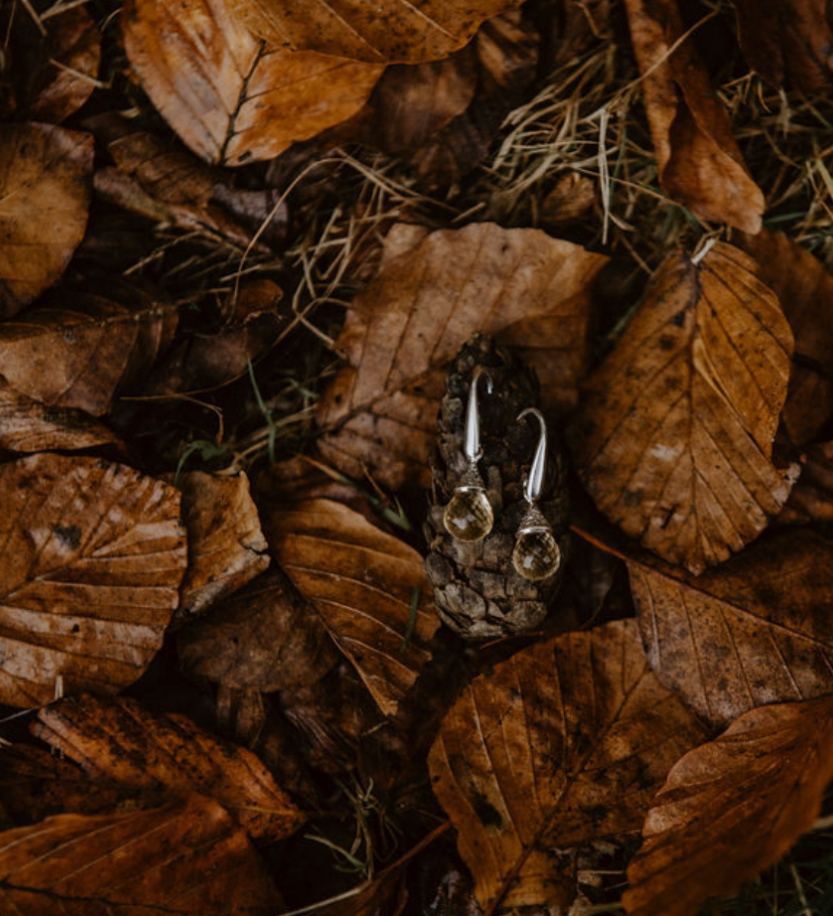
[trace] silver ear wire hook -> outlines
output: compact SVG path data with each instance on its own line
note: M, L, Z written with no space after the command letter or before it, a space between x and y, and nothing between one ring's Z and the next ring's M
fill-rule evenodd
M479 365L473 372L468 401L465 422L463 451L470 462L478 462L482 455L479 433L478 390L478 383L481 376L486 378L486 390L490 395L493 391L493 382L487 371Z
M524 485L524 497L530 505L534 504L540 497L543 491L546 467L547 437L546 422L541 412L535 408L526 408L518 415L517 420L519 421L528 415L534 415L540 423L540 436L527 479Z

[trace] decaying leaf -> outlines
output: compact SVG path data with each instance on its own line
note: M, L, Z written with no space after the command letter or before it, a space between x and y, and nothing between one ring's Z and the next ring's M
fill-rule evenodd
M793 86L806 94L828 88L833 76L833 38L824 0L733 0L738 14L741 48L749 65L774 87L780 87L786 74Z
M556 906L573 902L575 884L559 872L559 852L594 839L638 830L655 792L676 760L704 739L706 731L675 695L661 686L648 667L635 621L618 621L589 631L571 633L526 648L470 683L446 717L428 759L434 791L458 832L458 849L475 877L476 895L486 915L497 907Z
M5 38L4 45L5 68L11 77L12 92L0 94L0 118L60 123L81 107L93 92L101 58L101 38L93 18L83 6L71 7L37 22L24 6L12 3L0 12L0 27ZM42 9L46 4L36 2L32 6Z
M787 398L782 414L782 420L793 442L802 445L814 439L833 413L833 277L811 253L782 234L764 231L755 236L744 236L740 244L756 260L758 275L778 296L796 339Z
M421 0L417 3L403 3L398 0L381 0L372 7L355 4L346 5L323 0L230 0L236 15L256 34L273 44L358 60L382 63L417 63L444 58L468 42L482 22L521 5L521 0Z
M759 232L765 203L763 194L746 169L731 130L730 120L709 80L708 75L689 36L677 47L685 32L675 0L625 0L634 51L641 72L645 107L658 164L660 183L669 195L689 208L702 219L723 223L751 233Z
M137 680L162 644L163 634L178 603L178 587L186 566L185 535L179 520L179 492L128 467L91 458L70 458L44 453L0 466L0 541L4 546L4 559L0 567L0 658L0 702L15 706L37 706L53 700L60 677L65 694L85 689L101 693L114 693Z
M430 655L428 643L439 625L420 555L413 548L372 525L360 513L332 500L302 500L288 508L277 508L264 519L264 528L273 554L301 594L317 609L340 649L351 661L383 713L394 714L401 698L407 693Z
M194 471L180 476L178 483L182 491L183 513L188 535L188 568L181 587L181 603L174 615L174 623L180 623L192 616L203 613L210 605L244 585L269 566L268 546L262 532L256 506L250 492L248 477L242 472L236 476L220 476Z
M81 913L85 916L110 916L115 912L130 912L131 916L157 916L161 911L182 916L273 916L283 909L281 898L267 870L245 834L216 802L194 795L185 803L176 801L148 810L93 816L63 814L38 824L0 833L0 909L8 913L24 913L28 916L54 916L58 913Z
M722 727L749 710L770 703L807 699L833 692L833 600L830 589L830 569L833 562L833 544L806 531L785 533L752 547L717 570L710 571L696 578L672 570L632 562L628 563L633 595L650 663L658 678L712 724Z
M22 318L0 324L0 373L14 391L52 407L79 408L97 416L107 412L118 394L143 379L152 364L171 342L178 320L177 312L173 308L143 296L136 304L125 305L97 295L65 293L51 296L48 302L28 312Z
M833 441L809 448L798 482L791 492L789 500L778 518L778 522L792 524L805 524L811 522L833 522Z
M777 704L748 712L731 725L720 737L689 752L672 769L645 821L643 847L628 869L630 887L621 901L631 916L695 916L706 897L736 893L741 884L780 859L800 835L811 827L819 813L825 789L833 774L833 697L799 703Z
M254 839L277 840L289 835L300 826L304 818L255 755L205 732L182 715L151 715L137 701L127 698L101 699L85 695L63 700L42 708L31 728L36 736L82 766L89 776L138 790L163 787L180 795L196 792L218 800Z
M597 506L627 533L664 558L698 572L725 559L755 538L784 504L799 469L778 470L771 464L772 444L786 394L793 342L790 328L773 293L755 277L753 260L733 247L719 242L700 260L672 255L658 270L639 309L613 351L587 383L585 400L570 434L576 464Z
M277 46L266 47L230 16L224 0L184 0L173 7L162 0L129 0L122 15L126 51L147 94L181 139L196 153L212 163L232 166L277 156L296 141L307 139L355 114L361 108L382 72L382 67L309 52L295 53Z
M246 587L217 604L208 614L179 632L177 645L181 668L187 676L211 681L242 690L258 690L267 693L312 683L334 666L339 656L318 613L295 593L281 572L273 570L254 580Z
M119 440L110 430L83 411L46 406L14 391L4 380L0 379L0 448L24 453L55 450L74 451L105 445L118 445Z
M90 181L93 159L93 144L91 135L44 124L5 125L0 133L0 300L0 318L14 315L60 278L84 234L90 201Z
M432 232L414 247L407 229L408 244L399 247L398 231L391 232L390 245L398 254L386 253L378 278L354 301L337 344L350 361L319 402L318 420L324 431L319 446L330 462L357 480L368 472L394 490L408 483L430 485L428 467L440 398L444 389L444 367L475 332L496 337L498 342L512 346L539 372L544 407L569 407L575 403L578 382L587 364L592 281L608 259L533 229L504 229L492 223L474 223L460 230Z

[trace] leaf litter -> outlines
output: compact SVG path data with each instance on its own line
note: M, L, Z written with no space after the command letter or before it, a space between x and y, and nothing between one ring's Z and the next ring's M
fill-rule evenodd
M4 496L0 697L7 706L0 753L0 863L8 906L44 914L59 899L98 913L119 905L142 911L277 913L304 908L393 915L404 906L497 910L518 905L687 913L774 867L740 892L756 913L807 910L825 895L806 850L825 848L829 681L830 372L826 314L832 261L828 31L817 5L797 2L762 8L627 2L424 4L419 28L393 3L378 23L291 1L188 2L177 15L151 0L71 4L34 1L4 9L0 151L0 483ZM575 550L550 616L538 631L466 647L440 624L422 567L430 457L448 364L475 333L492 334L537 373L550 428L571 428L575 525L596 547Z

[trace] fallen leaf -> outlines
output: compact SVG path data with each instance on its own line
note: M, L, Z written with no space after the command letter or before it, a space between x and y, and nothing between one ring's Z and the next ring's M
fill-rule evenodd
M183 514L188 536L188 567L181 586L181 602L174 615L173 622L179 624L189 618L203 613L209 606L243 586L269 566L268 545L261 529L258 513L250 492L248 477L242 472L236 476L218 476L195 471L180 476L178 484L182 492Z
M0 379L0 448L15 452L74 451L106 445L119 446L119 441L115 434L84 411L46 406L14 391L6 382Z
M713 725L723 727L741 714L764 704L807 699L833 692L833 599L830 592L829 570L833 557L833 544L805 531L787 532L752 547L720 568L695 578L668 568L628 562L631 587L650 664L659 679Z
M777 862L801 834L810 829L819 814L826 786L833 775L833 698L769 706L746 713L716 739L689 752L672 768L645 821L643 846L627 871L630 887L621 899L626 911L633 916L696 916L705 897L730 895L765 868Z
M830 87L833 65L833 37L826 13L825 0L733 0L738 16L740 46L749 66L775 88L781 88L785 73L794 87L804 93L816 92Z
M655 792L675 760L705 739L705 730L675 695L660 685L647 665L635 621L627 620L533 644L474 680L446 716L428 759L434 792L458 832L458 850L475 877L475 892L486 916L500 907L569 905L575 895L575 881L560 874L559 853L594 839L638 830Z
M300 593L317 609L339 648L352 662L377 704L386 715L393 714L430 656L428 644L439 625L420 555L410 546L370 524L360 513L329 499L302 500L288 508L277 508L264 517L264 529L274 556Z
M13 316L61 277L86 229L90 199L90 179L93 161L93 141L90 135L44 124L5 125L0 135L0 311L0 317Z
M108 411L118 395L144 379L149 368L170 343L177 325L177 313L173 308L143 296L137 304L126 305L94 294L62 292L18 319L0 324L0 371L14 391L52 407L80 408L96 416Z
M496 337L499 343L511 345L540 373L544 407L565 409L576 401L578 382L589 359L588 334L591 321L591 283L608 259L533 229L504 229L492 223L474 223L462 229L434 231L397 256L385 255L378 278L354 300L336 347L346 354L348 363L319 401L320 449L330 462L356 480L369 473L393 490L409 483L430 486L428 460L432 450L440 397L444 391L444 367L476 332ZM396 247L398 232L393 232L392 244ZM409 246L414 238L407 232Z
M87 689L105 694L119 691L138 679L162 644L164 632L179 601L178 588L186 566L185 536L179 520L179 492L126 466L80 457L71 458L43 453L0 466L0 541L4 546L4 563L0 565L0 658L0 702L15 706L38 706L53 699L59 677L66 693Z
M833 522L833 441L809 448L799 478L783 510L776 520L781 523L794 524L805 524L811 522Z
M13 3L6 6L7 16L0 15L0 27L5 38L4 55L8 55L5 65L11 76L12 91L0 96L0 118L60 123L80 108L87 100L95 87L101 56L101 36L92 17L83 7L71 7L51 16L39 19L40 28L27 10ZM34 3L42 12L44 4Z
M130 912L132 916L155 916L163 911L183 916L273 916L284 909L280 896L267 870L244 833L215 801L192 795L187 803L171 802L160 807L126 813L95 816L64 814L38 824L0 833L0 906L5 912L39 916L56 916L57 912L99 916L109 916L115 912Z
M707 566L722 562L758 535L786 501L799 468L776 469L771 462L772 444L786 394L793 341L791 331L774 294L755 277L753 261L733 247L719 242L701 259L673 255L658 269L639 309L612 352L586 384L586 397L571 430L570 441L575 462L597 506L627 533L664 558L699 573Z
M731 130L730 120L710 82L708 75L689 35L678 47L685 31L675 0L625 0L634 52L641 72L644 101L659 170L660 184L667 193L702 219L730 225L750 233L760 231L765 202L763 194L746 169Z
M137 701L127 698L99 699L88 695L61 700L41 709L31 729L34 735L79 764L93 780L103 780L136 790L163 788L180 795L196 792L219 801L254 839L275 841L293 833L303 821L301 814L254 754L205 732L184 716L171 714L151 715Z
M180 631L176 640L181 669L188 677L207 680L242 690L257 690L267 693L312 683L319 679L336 663L338 656L318 612L296 594L281 572L274 570L255 579L246 587L217 604L208 614Z
M307 0L230 0L235 14L253 32L272 44L362 61L413 64L444 58L467 43L484 21L521 5L522 0L424 0L416 4L382 0L372 8L352 3L347 9L343 5Z
M787 398L782 414L782 420L793 442L802 445L816 438L833 412L833 277L811 253L782 234L764 231L755 236L744 236L739 245L756 260L759 278L777 294L794 335L795 345Z
M384 68L309 52L296 53L279 47L265 47L231 17L223 0L183 0L174 8L161 0L129 0L122 15L125 49L146 93L167 121L189 148L211 163L233 166L256 160L272 159L297 141L304 140L352 116L362 107Z

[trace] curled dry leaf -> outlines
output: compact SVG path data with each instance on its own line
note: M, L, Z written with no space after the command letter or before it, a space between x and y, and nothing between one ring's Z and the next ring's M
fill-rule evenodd
M86 695L59 701L41 709L31 729L36 736L80 765L93 780L103 780L137 790L164 788L181 795L196 792L218 800L246 830L253 839L278 840L294 832L303 821L303 817L255 755L205 732L182 715L151 715L137 701L127 698L101 699Z
M0 11L0 27L5 38L4 55L8 55L5 66L11 78L12 92L0 96L0 118L60 123L80 108L87 100L95 87L101 56L101 37L93 19L84 7L74 7L36 22L34 16L15 4L6 4L4 16Z
M194 795L186 802L171 802L160 807L126 813L91 816L66 814L48 819L42 823L0 833L0 908L7 913L24 913L28 916L53 916L60 912L105 916L119 911L144 916L166 912L184 916L273 916L284 908L276 887L246 835L216 802Z
M696 916L705 897L734 894L740 885L779 860L800 835L809 829L820 812L824 791L833 774L833 697L769 706L746 713L715 740L688 752L671 770L646 819L643 830L644 844L628 870L630 888L621 900L630 916Z
M337 662L338 654L317 611L294 592L281 572L274 570L257 578L240 591L216 605L209 614L179 632L177 645L181 668L187 676L211 681L242 690L258 690L267 693L312 683L322 677Z
M575 895L575 884L559 871L559 852L594 839L638 830L656 790L675 761L705 738L705 729L674 694L662 687L648 667L634 620L617 621L586 632L575 632L528 647L473 681L447 715L428 759L435 794L459 833L458 848L475 877L477 898L487 916L498 907L569 905Z
M660 184L671 197L688 207L700 218L721 223L752 233L759 232L765 203L763 194L748 172L732 134L729 117L712 86L690 36L677 47L685 32L675 0L625 0L634 51L641 72L645 106L658 163Z
M749 66L774 87L780 87L786 73L794 87L805 93L812 93L829 87L833 73L833 35L827 16L824 0L734 0L738 15L741 48Z
M657 677L713 725L724 726L748 710L770 703L807 699L833 692L833 606L829 572L833 558L833 544L814 535L801 531L783 534L752 547L717 570L707 572L696 579L673 570L629 562L631 586L650 663Z
M370 524L361 514L339 503L324 499L302 500L288 509L274 509L263 522L272 553L300 593L317 609L340 649L352 662L380 709L386 714L393 714L430 656L428 643L439 625L420 555L410 546Z
M264 46L230 16L224 0L183 0L175 8L162 0L129 0L122 14L125 48L145 91L174 130L191 150L212 163L232 166L277 156L296 141L307 139L355 114L363 105L384 68L309 52L296 53L277 47Z
M128 467L91 458L70 458L44 453L0 466L0 541L4 546L4 561L0 566L0 658L0 702L15 706L38 706L54 699L57 679L61 678L65 693L86 689L102 693L118 692L140 676L162 644L164 632L178 603L178 588L186 566L185 535L179 520L179 492Z
M432 232L414 246L410 231L404 233L409 243L386 255L379 276L353 303L337 345L346 355L350 366L342 369L319 403L318 421L324 431L319 446L330 462L357 480L368 472L394 490L409 482L430 486L428 466L444 384L444 367L476 332L496 337L499 343L511 345L537 370L542 382L542 402L547 408L572 406L588 359L588 332L591 320L591 283L608 259L533 229L504 229L492 223L474 223L463 229ZM399 246L398 232L392 232L391 249Z
M96 295L65 293L30 311L24 317L0 324L0 371L14 391L52 407L80 408L94 415L101 415L109 410L118 394L143 380L149 368L170 343L179 318L173 308L144 298L129 307Z
M757 262L757 275L777 294L795 337L795 348L787 398L782 414L782 420L793 442L801 446L817 436L833 413L833 277L813 255L781 233L763 231L755 236L744 236L740 244Z
M11 451L28 453L54 450L75 451L106 445L119 446L119 441L115 434L84 411L46 406L14 391L4 380L0 379L0 448Z
M671 256L658 270L639 309L613 351L586 384L586 398L570 433L575 461L597 506L627 533L664 558L698 572L725 559L755 538L784 504L799 469L778 470L771 463L772 443L786 395L793 341L790 329L775 295L755 277L752 259L729 245L718 243L698 263L687 257Z
M236 476L218 476L196 471L179 476L179 485L182 492L183 514L188 536L188 567L181 586L181 603L174 615L174 623L180 623L192 616L203 613L214 602L243 586L269 566L268 545L261 529L258 513L250 492L248 477L242 472Z
M789 500L778 518L779 522L786 523L833 522L833 441L809 448L798 482L791 492Z
M90 179L93 161L93 141L90 135L44 124L5 125L0 135L0 313L0 318L14 315L60 278L85 231L90 201Z
M399 0L382 0L371 7L360 4L346 5L323 0L230 0L235 13L253 32L272 44L370 62L414 64L444 58L467 43L484 21L521 5L522 0L421 0L417 3L403 3Z

